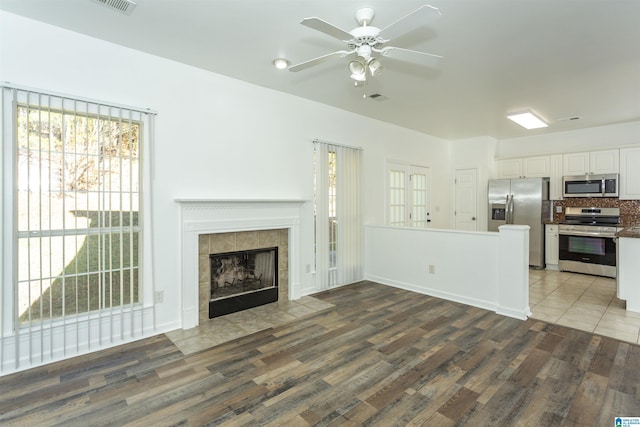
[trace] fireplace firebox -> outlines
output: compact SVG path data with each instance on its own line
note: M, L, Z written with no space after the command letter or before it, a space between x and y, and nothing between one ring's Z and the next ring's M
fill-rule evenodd
M210 254L211 289L209 307L209 318L213 318L254 307L278 301L278 247L256 249L214 254Z

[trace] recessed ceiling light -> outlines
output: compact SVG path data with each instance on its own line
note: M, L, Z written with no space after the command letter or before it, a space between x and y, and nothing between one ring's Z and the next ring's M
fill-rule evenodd
M274 66L279 69L286 69L289 65L289 61L285 60L287 59L278 58L273 61Z
M535 129L539 128L548 127L547 123L529 111L524 113L519 113L506 115L508 116L506 117L523 127L527 129Z

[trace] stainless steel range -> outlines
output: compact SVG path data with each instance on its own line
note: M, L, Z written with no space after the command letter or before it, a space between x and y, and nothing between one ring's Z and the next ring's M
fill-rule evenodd
M619 230L618 226L620 222L620 208L568 207L565 212L565 222L559 225L559 270L606 276L615 278L617 274L616 263L616 245L615 234Z

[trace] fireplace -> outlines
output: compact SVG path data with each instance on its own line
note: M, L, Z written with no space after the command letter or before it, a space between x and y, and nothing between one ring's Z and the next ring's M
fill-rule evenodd
M248 250L212 254L209 255L210 275L211 280L210 285L209 318L221 316L246 309L278 301L278 247Z
M278 246L278 284L279 300L294 300L304 295L300 279L300 232L301 208L305 201L277 199L269 200L225 200L203 199L175 199L180 206L181 236L181 270L182 308L181 325L183 329L188 329L209 320L208 306L211 296L209 254Z

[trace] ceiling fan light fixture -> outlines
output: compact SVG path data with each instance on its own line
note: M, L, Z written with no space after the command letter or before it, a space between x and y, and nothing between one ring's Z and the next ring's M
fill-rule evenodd
M348 68L351 74L351 78L356 81L360 81L361 82L366 80L366 68L367 70L366 64L358 60L354 60L349 63Z
M526 112L522 113L507 114L507 118L513 121L528 130L541 128L548 127L548 124L540 118L531 112Z
M349 70L352 74L364 74L366 69L364 63L360 61L355 60L350 62L348 66Z
M287 59L278 58L273 61L273 65L278 69L284 69L288 68L289 64L289 61L285 60Z
M357 82L362 82L366 81L366 75L363 71L363 73L356 74L358 73L352 73L350 77Z
M380 73L383 69L383 67L380 61L374 58L371 58L368 63L367 65L370 72L372 76L375 76Z

